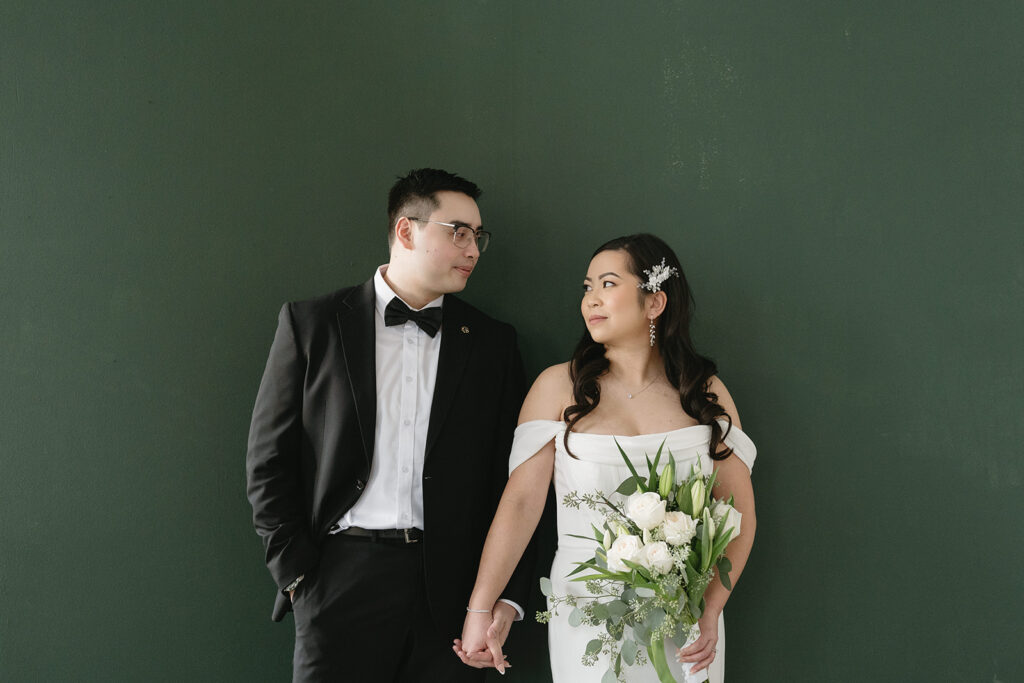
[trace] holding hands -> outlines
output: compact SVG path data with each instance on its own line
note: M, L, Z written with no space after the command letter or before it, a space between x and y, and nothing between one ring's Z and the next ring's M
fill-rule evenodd
M509 633L511 626L517 615L515 608L505 602L497 601L490 611L468 611L464 623L462 638L454 640L453 651L465 664L477 668L496 668L502 676L510 665L502 651L502 647Z

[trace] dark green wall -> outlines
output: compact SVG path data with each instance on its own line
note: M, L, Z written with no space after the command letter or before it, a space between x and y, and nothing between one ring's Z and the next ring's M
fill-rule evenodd
M393 177L414 166L435 165L462 172L486 188L481 209L496 238L466 297L519 328L530 373L566 358L579 331L578 286L592 248L609 237L639 230L657 232L677 249L697 293L697 344L716 359L761 455L753 475L760 517L756 548L728 611L730 681L1024 681L1022 422L1024 296L1024 5L1018 2L382 2L2 2L0 10L0 679L7 681L102 680L230 681L287 680L293 632L268 620L273 590L244 495L243 459L249 416L280 303L364 280L385 257L383 199ZM542 628L518 626L511 652L516 680L545 681Z

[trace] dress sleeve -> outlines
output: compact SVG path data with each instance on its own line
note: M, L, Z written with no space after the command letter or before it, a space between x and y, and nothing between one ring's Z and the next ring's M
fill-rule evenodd
M532 420L521 424L516 428L509 458L509 472L510 476L516 468L534 456L554 438L563 432L565 428L565 423L560 421L540 420Z
M755 445L748 435L739 428L734 425L730 428L727 422L721 421L723 429L730 429L724 441L732 450L751 471L757 454L757 450Z

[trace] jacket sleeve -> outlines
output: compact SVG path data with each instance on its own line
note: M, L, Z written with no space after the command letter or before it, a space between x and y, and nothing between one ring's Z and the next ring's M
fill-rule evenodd
M246 462L248 498L252 506L254 527L263 540L267 565L278 588L282 590L318 562L318 551L310 535L307 510L309 504L304 497L301 474L303 380L306 368L306 362L297 342L290 304L286 304L280 311L277 329L255 403L249 435Z
M495 508L508 480L508 461L518 417L526 392L526 380L521 357L513 331L510 351L506 363L507 372L502 395L500 399L500 425L495 452L494 475ZM536 536L534 536L526 548L501 597L513 601L525 609L531 592L536 561Z

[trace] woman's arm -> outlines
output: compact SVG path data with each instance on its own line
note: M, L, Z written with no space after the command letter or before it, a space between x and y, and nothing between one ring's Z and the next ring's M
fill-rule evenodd
M726 553L732 565L729 575L731 585L735 588L751 551L756 530L756 514L749 468L737 455L733 454L724 460L713 462L717 475L713 493L714 498L726 500L731 496L735 497L734 506L741 515L741 533L729 542ZM695 663L691 670L697 671L710 665L715 656L718 637L718 619L731 593L722 583L717 574L705 593L705 610L699 622L701 636L691 645L679 651L678 657L681 662ZM713 377L709 389L718 396L718 402L731 418L734 427L741 428L736 408L725 386L718 378Z
M505 664L501 649L514 610L503 603L496 604L533 534L543 512L553 472L554 462L554 444L553 439L528 460L517 467L510 475L485 542L476 580L468 608L475 610L494 610L494 616L484 612L467 612L461 641L456 641L455 651L465 663L477 667L494 666L503 672ZM538 377L525 399L519 418L520 424L534 420L560 420L568 378L565 364L548 368Z

